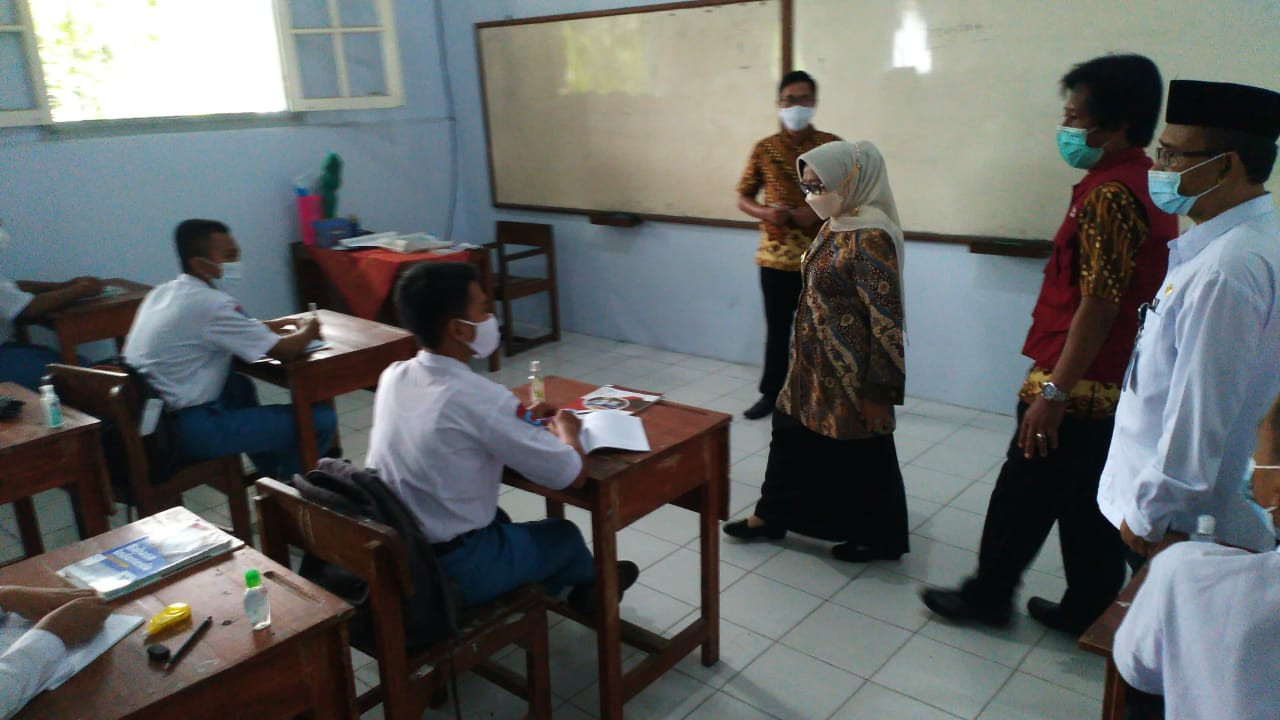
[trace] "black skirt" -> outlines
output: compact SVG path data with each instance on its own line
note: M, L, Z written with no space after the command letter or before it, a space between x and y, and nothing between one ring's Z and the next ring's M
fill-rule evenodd
M768 524L804 535L835 542L850 542L893 557L908 552L908 524L905 491L892 434L855 440L835 440L811 431L789 415L775 411L769 457L761 496L754 514Z

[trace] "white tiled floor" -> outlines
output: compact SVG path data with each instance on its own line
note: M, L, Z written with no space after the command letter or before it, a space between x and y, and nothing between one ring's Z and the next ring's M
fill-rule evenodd
M747 544L721 539L722 628L721 663L703 668L695 654L626 705L627 718L869 720L977 718L981 720L1096 717L1100 712L1103 661L1075 648L1073 640L1045 630L1022 614L1005 630L962 628L933 618L917 599L922 583L954 584L973 570L987 500L1013 427L1013 418L910 397L899 417L896 438L909 496L912 552L899 562L852 565L831 560L826 544L791 536L782 543ZM507 384L522 383L529 360L538 359L546 372L598 383L615 383L664 392L668 398L734 414L731 432L732 509L738 518L750 512L763 479L769 443L769 421L744 421L739 413L755 399L758 368L672 353L588 336L568 335L563 342L506 359L493 380ZM685 624L697 601L697 528L694 514L670 507L641 520L620 534L619 554L642 565L641 583L624 598L623 617L658 631ZM595 646L591 633L572 622L557 622L551 629L555 717L572 719L596 717ZM373 395L362 391L337 399L345 456L362 461L367 444ZM461 681L462 706L467 717L520 717L520 702L470 676ZM1056 532L1027 575L1020 599L1036 593L1056 599L1064 588ZM77 539L65 495L54 491L35 498L49 548ZM227 523L225 500L214 490L188 492L186 504L216 521ZM542 501L519 490L507 489L501 503L517 520L539 517ZM17 529L10 506L0 507L0 560L18 555ZM370 659L356 653L357 683L362 691L377 677ZM282 390L263 387L264 402L285 401ZM427 718L452 717L451 712L429 711Z

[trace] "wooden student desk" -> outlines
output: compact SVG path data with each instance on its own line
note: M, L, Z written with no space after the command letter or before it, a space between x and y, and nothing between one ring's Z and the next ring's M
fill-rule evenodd
M0 393L25 402L20 416L0 422L0 504L13 503L26 556L38 555L45 550L31 496L58 486L74 486L78 492L72 494L78 505L78 516L84 533L91 537L109 530L108 516L114 512L99 436L100 421L63 404L64 425L56 430L48 428L39 395L15 383L0 383Z
M102 281L104 285L122 288L125 292L117 295L82 300L55 311L29 321L19 321L22 326L39 325L52 330L57 335L62 364L78 365L76 349L79 344L114 338L118 353L122 348L124 339L127 335L138 307L152 286L118 278L109 278Z
M251 376L290 390L298 433L302 467L304 471L314 468L319 456L311 407L312 403L330 400L338 395L375 386L382 371L393 362L412 358L418 350L417 342L409 332L392 326L327 310L318 310L322 336L328 347L302 356L287 363L266 359L250 364L241 364L237 369ZM280 319L297 319L306 316L300 313Z
M1078 639L1078 647L1092 653L1102 656L1107 660L1104 683L1104 696L1101 716L1102 720L1125 720L1127 694L1132 689L1118 672L1112 654L1115 634L1126 615L1129 607L1145 579L1150 563L1148 562L1134 576L1104 613Z
M145 622L61 687L36 696L14 720L73 718L80 720L173 720L228 720L235 718L286 720L303 713L316 720L355 720L355 693L346 626L354 608L247 546L226 555L203 561L153 585L112 601L118 612L148 618L170 603L187 601L192 607L192 628L208 615L215 623L168 675L148 662L145 652ZM197 516L179 506L102 535L0 569L0 584L40 587L68 587L55 571L69 564L145 535L160 522L191 522ZM293 582L292 588L263 576L271 602L272 622L267 630L253 631L243 612L244 572L249 569L270 570ZM174 651L189 634L189 629L159 638Z
M729 492L729 416L723 413L663 401L640 412L652 450L646 453L605 451L588 456L585 463L586 483L581 488L552 491L508 471L505 483L546 497L549 517L563 517L566 503L591 511L596 577L596 615L591 618L574 616L566 607L557 610L597 629L601 720L622 720L624 704L700 645L703 665L712 666L719 660L719 520L728 518ZM668 503L696 511L700 529L701 579L701 606L699 616L669 639L619 619L616 532ZM544 381L548 403L561 407L598 386L550 376ZM648 652L649 656L624 674L621 661L622 641ZM514 390L521 397L528 397L526 387Z

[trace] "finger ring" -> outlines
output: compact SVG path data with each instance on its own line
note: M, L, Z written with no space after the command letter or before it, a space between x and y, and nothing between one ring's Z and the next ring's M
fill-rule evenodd
M1035 436L1038 440L1044 442L1047 438L1047 436L1043 433L1036 433Z

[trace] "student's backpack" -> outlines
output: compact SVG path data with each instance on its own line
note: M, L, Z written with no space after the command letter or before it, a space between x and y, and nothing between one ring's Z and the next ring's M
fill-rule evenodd
M407 647L413 648L425 647L458 635L457 591L440 569L434 551L413 515L372 470L359 470L348 461L325 458L304 477L295 475L291 483L305 499L346 516L376 521L398 532L405 549L413 594L402 602ZM298 573L362 610L348 627L355 645L374 644L367 584L351 573L306 553Z
M149 406L155 407L154 428L139 428L144 451L147 457L150 483L157 484L165 481L184 465L179 453L170 413L164 409L164 403L159 393L148 381L143 373L120 357L112 357L95 364L94 368L123 373L129 377L124 389L133 396L131 400L138 409L140 422L146 420ZM133 505L129 476L129 467L120 430L113 419L103 419L100 429L105 462L113 490L122 502Z

